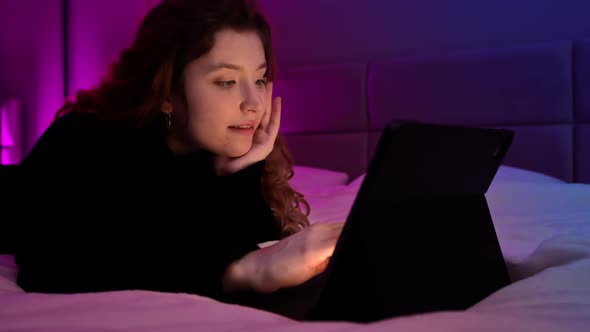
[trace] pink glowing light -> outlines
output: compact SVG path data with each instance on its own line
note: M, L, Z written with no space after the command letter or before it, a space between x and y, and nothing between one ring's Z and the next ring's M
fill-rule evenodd
M19 112L20 106L17 100L12 99L3 103L0 107L1 121L0 136L1 158L0 160L1 164L11 164L16 162L20 156L18 152L20 146L18 139L20 134L19 127L19 119L20 115Z
M13 146L14 142L8 125L8 117L7 113L8 113L7 107L3 106L1 109L1 120L0 122L2 126L1 131L0 129L1 135L1 140L0 140L2 148L9 147Z

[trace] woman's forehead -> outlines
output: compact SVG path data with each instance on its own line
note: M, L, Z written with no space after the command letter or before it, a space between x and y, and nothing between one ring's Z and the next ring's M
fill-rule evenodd
M215 35L213 48L206 54L209 61L214 64L221 63L231 64L242 67L250 67L247 69L259 69L260 65L265 63L265 54L263 45L259 36L256 32L252 31L239 32L234 30L227 29L219 31Z

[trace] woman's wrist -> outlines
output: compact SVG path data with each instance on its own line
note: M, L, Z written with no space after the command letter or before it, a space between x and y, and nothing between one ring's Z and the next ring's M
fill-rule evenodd
M246 291L254 291L260 293L267 293L272 292L278 289L272 279L269 267L267 264L260 264L260 263L256 256L256 252L253 252L230 264L226 270L223 277L223 289L225 292Z
M215 169L215 173L219 176L228 176L239 173L249 173L262 174L262 170L264 169L265 161L264 159L262 160L250 162L246 161L242 161L238 163L231 163L228 158L224 157L217 157L214 167Z
M251 289L251 287L247 277L247 274L243 267L240 263L240 259L230 264L225 271L223 278L222 285L224 292L232 292Z

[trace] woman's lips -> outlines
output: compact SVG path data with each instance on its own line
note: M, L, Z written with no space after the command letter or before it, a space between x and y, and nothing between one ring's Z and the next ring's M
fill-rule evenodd
M254 132L254 126L252 125L241 125L237 126L229 126L228 128L233 132L240 134L248 135L252 135Z

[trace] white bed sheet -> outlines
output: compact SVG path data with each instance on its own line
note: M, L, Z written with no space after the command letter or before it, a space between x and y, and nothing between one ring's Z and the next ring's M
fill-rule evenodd
M498 291L466 311L432 313L391 319L371 324L296 322L274 314L240 306L224 304L210 299L194 295L136 291L126 291L85 294L63 295L25 293L14 283L15 267L8 257L0 257L0 331L189 331L416 331L532 331L536 332L565 331L590 331L590 185L566 183L541 174L503 166L486 195L506 260L514 283ZM361 181L353 181L349 184L307 188L306 196L312 205L311 221L344 221Z

